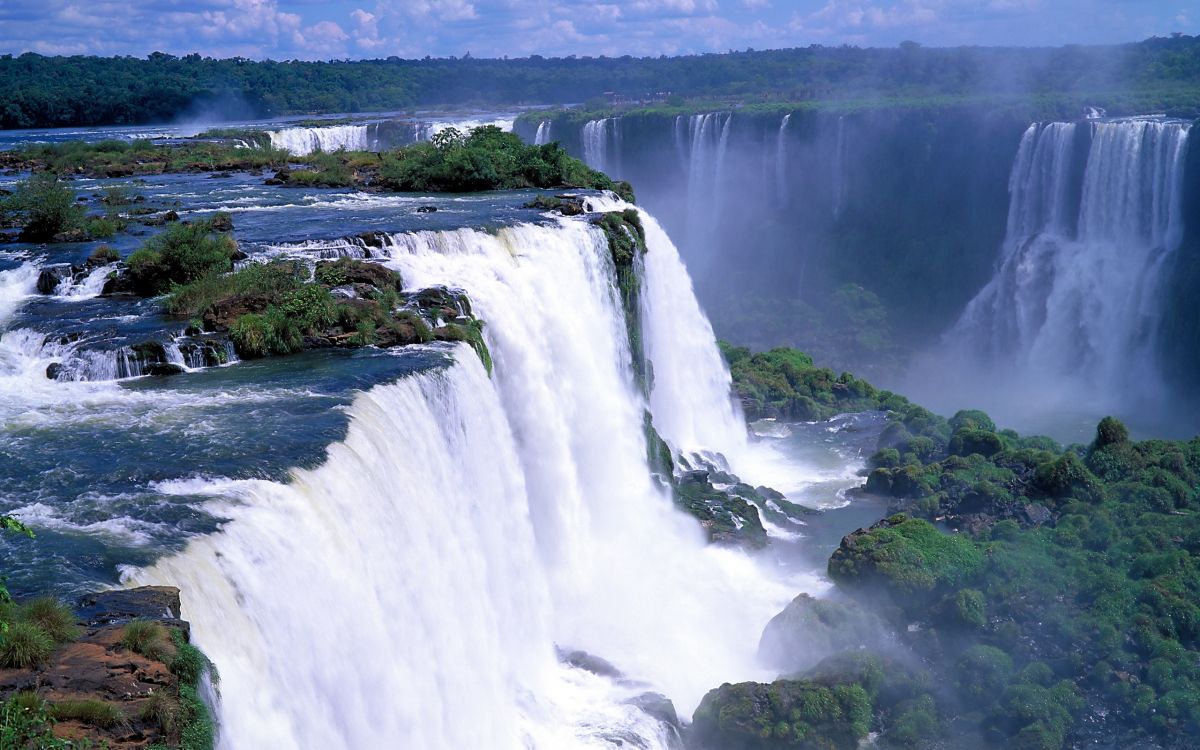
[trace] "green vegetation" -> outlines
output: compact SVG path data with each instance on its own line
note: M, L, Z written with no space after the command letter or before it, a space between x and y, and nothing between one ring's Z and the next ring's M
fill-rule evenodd
M735 389L747 417L752 420L768 417L799 421L813 421L827 419L840 413L909 408L907 400L886 391L878 391L869 383L846 373L838 375L831 370L816 367L808 355L794 349L777 348L761 353L751 353L750 349L719 342L724 356L730 367Z
M15 168L60 174L81 173L98 177L123 177L166 173L247 170L283 167L292 158L284 151L274 149L240 147L229 144L197 141L180 144L157 145L147 141L114 141L89 142L75 141L53 144L36 144L14 151L0 152L0 167Z
M418 143L383 155L379 171L378 185L387 190L417 192L467 192L498 189L573 187L600 189L613 189L617 186L612 180L569 155L557 144L538 146L527 145L515 134L505 132L494 126L482 126L464 134L453 128L441 131L429 143Z
M55 720L48 710L48 705L32 692L18 692L0 705L0 747L15 750L88 750L94 746L88 741L70 741L54 737L53 730Z
M587 101L613 90L633 98L668 90L678 97L725 97L800 100L876 96L879 90L912 97L1031 91L1039 95L1113 93L1154 95L1162 102L1194 103L1200 40L1183 35L1114 46L1045 48L924 48L910 42L891 49L810 46L805 48L669 57L584 57L490 60L471 57L318 62L226 60L154 53L145 58L45 57L32 53L0 57L0 128L167 122L188 111L224 110L231 117L293 113L379 111L431 105Z
M993 745L1056 750L1080 729L1084 705L1105 712L1102 732L1129 746L1148 736L1168 747L1182 747L1200 731L1200 521L1200 437L1189 441L1133 441L1124 425L1109 416L1100 422L1091 445L1063 448L1051 440L999 429L985 413L968 409L947 420L882 391L866 400L891 412L877 452L871 459L866 491L889 496L895 513L869 529L849 534L829 560L829 573L841 589L875 610L952 692L930 695L934 712L923 697L904 709L874 707L877 727L943 736L978 732ZM802 354L787 350L752 356L743 351L731 357L738 392L777 394L762 401L769 405L795 390L832 411L859 401L836 393L830 372L818 376ZM937 715L959 717L953 724L937 723Z
M163 232L154 236L127 258L128 272L135 290L145 296L154 296L168 292L175 286L194 282L212 274L231 271L238 252L236 243L229 235L213 233L212 219L171 225Z
M34 623L18 621L9 624L0 643L0 664L12 668L29 668L37 666L47 661L54 649L55 643L51 636Z
M828 685L806 680L781 680L767 685L755 683L726 684L706 695L694 715L693 731L703 746L733 750L757 750L761 748L784 747L802 750L853 750L870 729L871 699L865 690L857 685Z
M5 199L3 209L18 216L22 226L21 240L35 242L50 241L57 235L81 228L84 219L83 210L76 203L75 192L54 174L39 173L20 183L14 193Z
M13 604L6 590L2 590L0 600L0 667L27 668L38 666L46 662L57 647L78 637L79 633L72 610L51 597L42 597L22 605Z

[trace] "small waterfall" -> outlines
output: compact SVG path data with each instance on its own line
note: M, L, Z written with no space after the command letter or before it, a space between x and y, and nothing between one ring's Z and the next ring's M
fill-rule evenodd
M1156 398L1161 384L1156 363L1155 343L1160 315L1160 283L1182 236L1181 190L1189 123L1157 119L1032 124L1022 138L1010 180L1011 203L1002 258L993 278L969 305L947 341L981 359L986 366L1003 365L1034 381L1071 382L1083 390L1078 393L1102 399L1124 392L1126 397Z
M55 290L55 295L75 301L80 301L94 298L100 295L109 276L113 271L113 267L102 265L87 272L83 277L76 280L70 277L63 279Z
M374 145L370 132L372 125L341 125L322 127L301 127L287 128L268 132L272 147L286 150L295 156L305 156L317 151L330 152L338 150L361 151L374 150Z
M650 475L642 419L646 403L633 376L624 313L606 238L587 222L564 219L549 225L507 227L494 234L470 230L397 234L379 252L412 286L465 288L482 320L496 369L490 379L465 345L454 352L456 364L375 388L356 399L347 436L315 471L296 471L288 485L257 481L209 484L220 514L232 519L223 530L133 576L137 581L181 584L197 641L222 668L222 750L263 747L340 749L393 746L444 749L552 750L625 745L655 750L670 748L670 732L628 702L645 689L663 692L688 716L706 690L724 681L767 678L756 667L757 635L767 620L806 582L776 583L741 552L707 546L695 520L678 512ZM690 385L691 403L655 398L654 412L683 444L707 439L732 417L727 378L672 245L650 220L645 286L646 314L679 316L650 328L652 363L666 383L697 368L717 386ZM555 647L586 650L615 663L631 680L613 681L557 662Z
M716 232L718 225L725 152L727 148L732 115L725 113L708 113L690 116L688 127L690 146L687 173L687 242L689 249L689 257L701 259L700 267L694 270L703 275L706 263L715 251Z
M615 178L619 173L619 156L621 140L619 118L604 118L597 120L591 120L584 124L581 135L584 151L584 161L591 167Z
M539 123L535 134L534 145L544 145L550 143L551 139L550 135L553 122L544 120Z
M787 151L786 132L791 117L791 113L783 115L776 138L775 151L775 179L777 199L780 205L785 205L788 199L787 168Z

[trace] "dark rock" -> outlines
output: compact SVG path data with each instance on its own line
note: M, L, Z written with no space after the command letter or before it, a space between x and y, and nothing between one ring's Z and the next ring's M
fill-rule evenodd
M137 588L107 591L85 595L79 600L78 613L82 625L89 626L104 625L138 619L181 619L180 590L174 587L146 586Z
M90 238L85 229L73 229L68 231L55 234L50 241L56 243L74 243L87 242Z
M40 294L52 295L61 282L73 279L76 274L80 273L81 269L68 263L48 265L41 269L35 286Z
M432 213L438 211L437 207L430 205L425 205L417 208L416 211L418 213Z
M175 363L163 362L156 362L145 367L144 372L146 375L157 376L168 376L180 374L185 371L183 367Z
M160 362L165 363L167 360L164 344L158 341L144 341L129 347L136 358L146 363L155 363Z
M613 679L619 679L623 677L623 673L612 664L604 659L581 650L565 651L560 649L558 655L561 662L573 667L596 675Z
M280 179L276 177L271 177L264 180L263 184L269 186L281 186L286 185L286 181Z
M212 229L219 232L229 232L233 230L233 223L232 218L229 214L221 212L216 214L211 217L210 222Z
M1053 513L1043 505L1035 503L1031 503L1024 506L1020 509L1026 523L1032 526L1038 526L1050 523L1053 519Z
M270 295L251 292L230 297L220 300L212 305L204 312L202 320L204 329L208 331L227 331L233 320L247 313L260 313L266 310L272 300Z
M470 299L464 292L457 290L451 290L443 286L436 286L423 289L408 295L408 304L416 308L429 317L439 317L446 320L470 316L472 313Z
M396 291L400 289L400 277L396 272L379 264L346 258L341 258L335 261L321 261L317 263L314 276L319 283L340 287L349 284L364 284L375 289Z
M51 380L57 380L59 375L63 372L63 365L58 362L54 362L46 367L46 377Z
M217 172L209 175L209 179L224 179L231 178L232 174L229 172Z
M136 294L135 285L133 281L123 268L119 268L108 276L102 289L101 296L127 295Z

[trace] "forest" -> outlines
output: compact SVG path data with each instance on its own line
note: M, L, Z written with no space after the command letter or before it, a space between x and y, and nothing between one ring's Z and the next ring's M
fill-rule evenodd
M472 57L311 62L213 58L192 54L181 57L157 52L146 57L47 57L32 53L0 56L0 128L118 125L190 119L228 120L302 113L383 111L435 106L601 102L605 96L631 102L723 99L743 102L820 100L888 95L912 97L1028 93L1040 94L1154 91L1162 101L1194 100L1200 74L1200 36L1177 35L1124 45L1045 48L931 48L907 41L896 48L810 47L764 51L746 50L668 58L596 57L477 59Z

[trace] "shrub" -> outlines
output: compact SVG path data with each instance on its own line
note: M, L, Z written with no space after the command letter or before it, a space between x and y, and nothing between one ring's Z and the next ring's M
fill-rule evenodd
M7 202L10 208L24 215L25 221L21 234L22 240L36 242L51 240L56 234L80 227L83 217L83 212L76 202L74 191L70 188L53 173L38 173L18 185L17 189Z
M233 270L233 259L238 250L236 244L229 236L213 234L209 221L174 224L149 240L126 260L130 276L138 292L144 296L152 296L168 292L173 285L190 283L209 274L227 272Z
M175 653L169 664L170 671L179 677L182 684L189 686L197 686L201 678L207 673L213 676L215 683L215 671L212 664L206 656L195 647L186 641L180 631L173 631L172 636Z
M48 660L55 647L55 641L45 630L33 623L18 621L10 624L8 629L0 638L0 665L12 668L28 668L37 666Z

